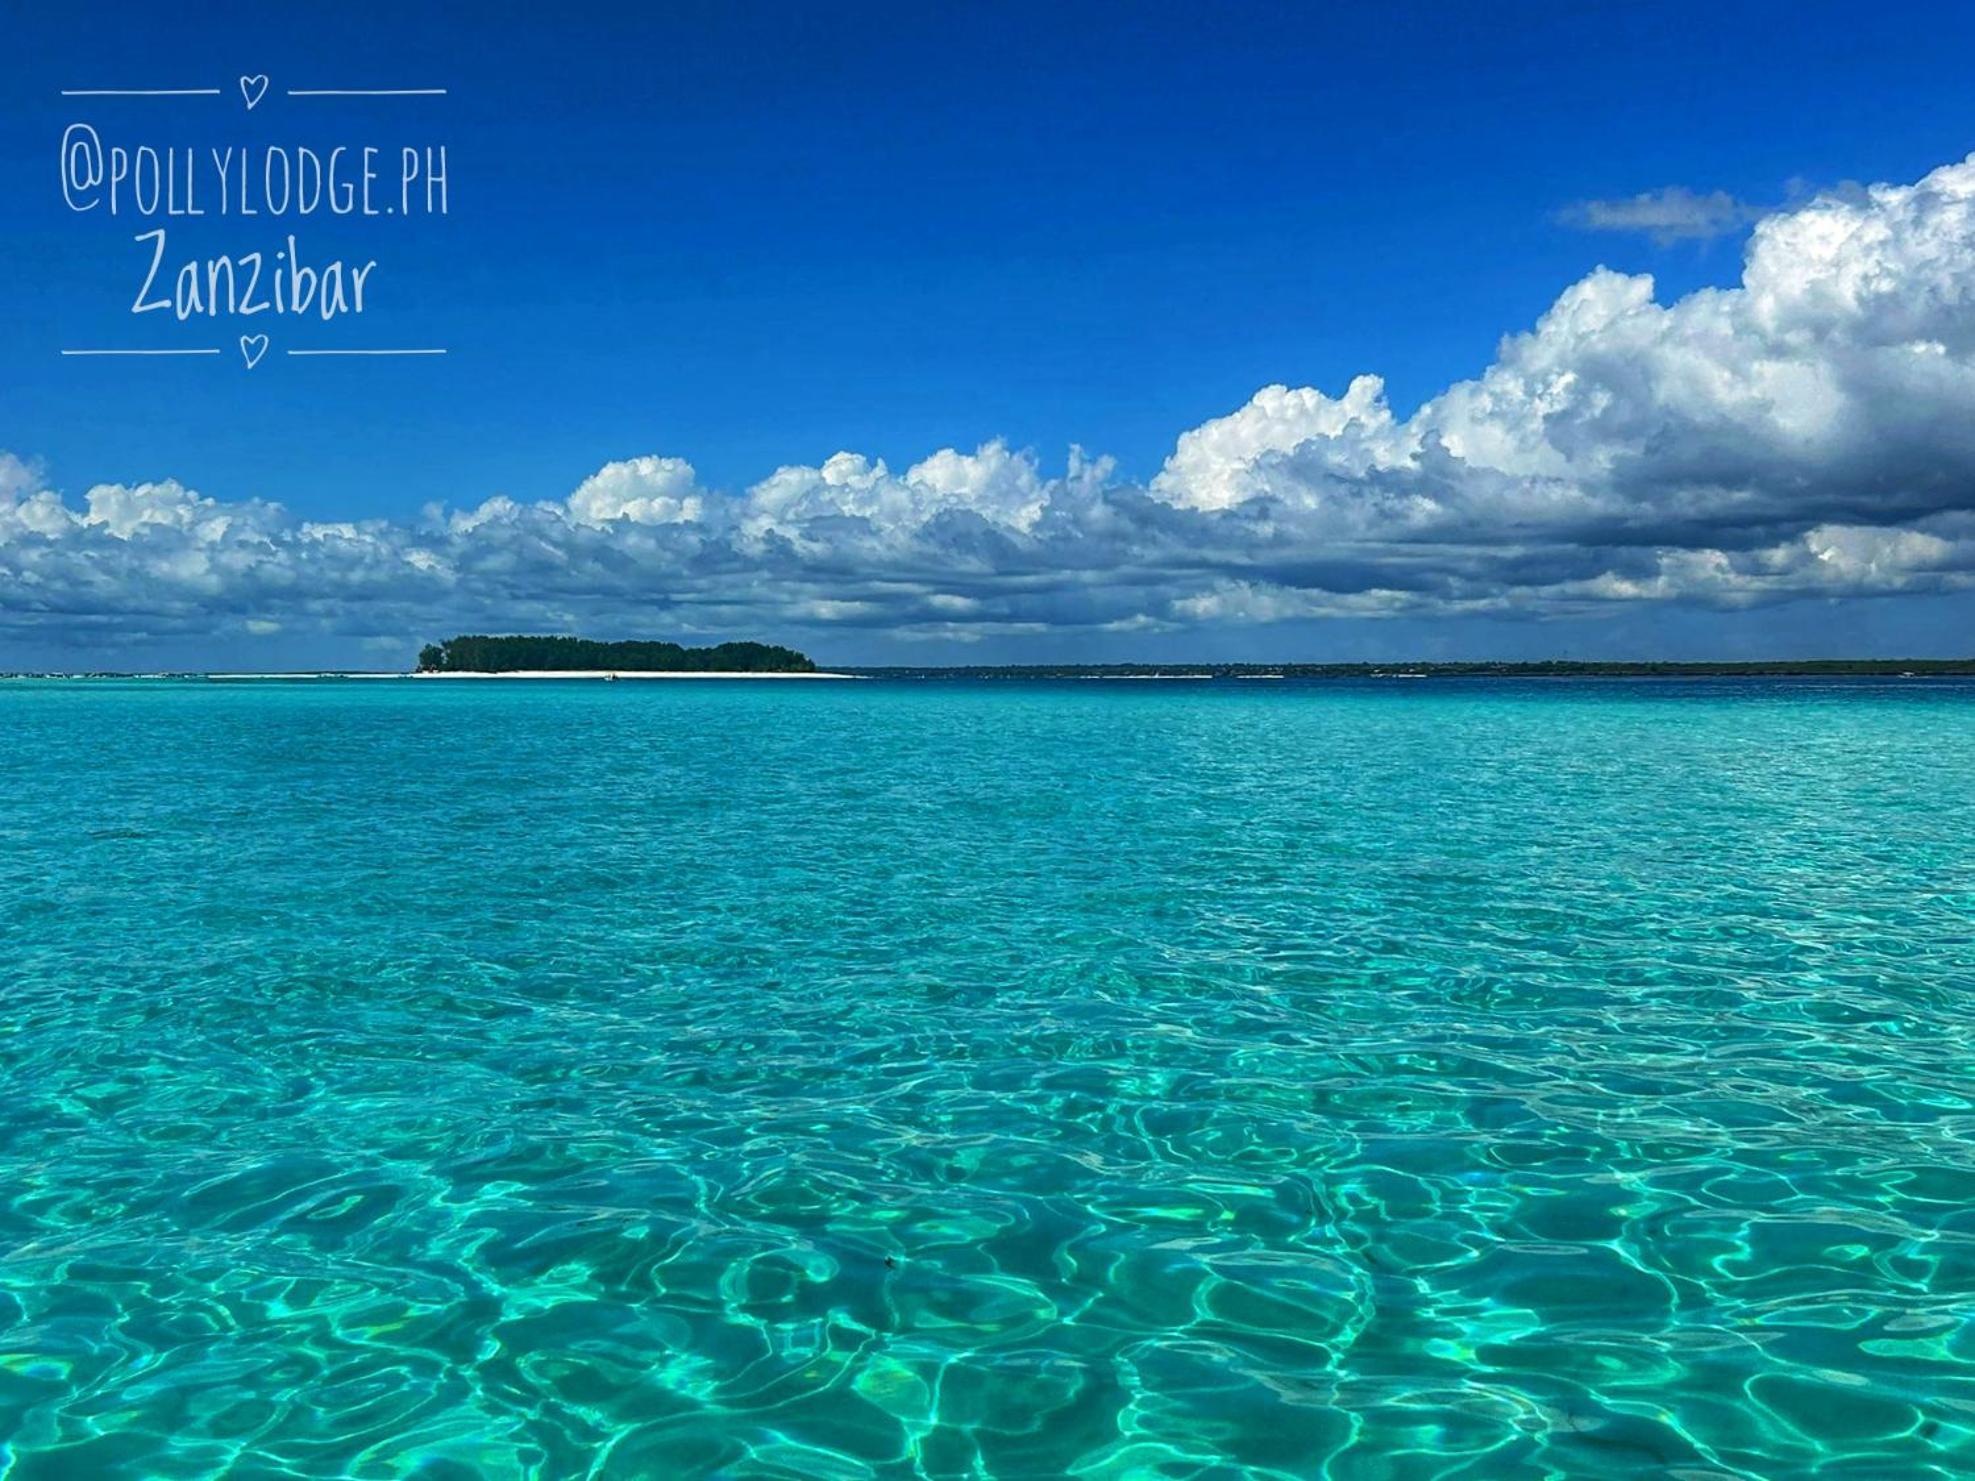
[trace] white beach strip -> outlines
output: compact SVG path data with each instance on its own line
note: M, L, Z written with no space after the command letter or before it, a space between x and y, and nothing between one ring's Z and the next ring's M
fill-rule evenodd
M417 679L436 680L512 679L733 680L851 680L862 676L831 672L673 671L599 670L442 671L420 671L409 676Z
M358 674L328 671L220 672L215 670L198 676L210 681L275 681L339 679L357 677L397 677L398 675Z

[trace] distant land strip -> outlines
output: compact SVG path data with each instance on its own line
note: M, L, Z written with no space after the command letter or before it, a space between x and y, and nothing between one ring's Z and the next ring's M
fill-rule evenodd
M1200 679L1577 678L1839 677L1850 676L1905 677L1975 676L1975 657L1950 659L1843 659L1653 662L1551 660L1523 662L1309 663L1231 663L992 665L962 666L843 666L843 671L874 678L1087 679Z
M1828 677L1926 678L1975 677L1975 657L1948 659L1844 659L1651 662L1550 660L1529 662L1080 664L935 666L837 666L835 673L873 679L1075 680L1080 679L1212 680L1523 679L1564 678L1805 678ZM491 673L553 670L618 672L807 674L817 672L815 663L793 650L758 644L725 644L706 649L683 649L671 644L613 644L557 639L577 646L546 656L538 645L543 640L467 639L465 648L449 655L436 646L427 650L421 672ZM140 670L22 670L0 670L0 679L380 678L401 677L404 671L302 670L248 674L206 669ZM492 651L478 646L484 642L504 645Z

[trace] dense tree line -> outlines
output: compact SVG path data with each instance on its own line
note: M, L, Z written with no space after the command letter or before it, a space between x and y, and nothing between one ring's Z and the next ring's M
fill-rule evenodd
M704 648L690 648L664 641L601 641L565 636L501 636L467 635L424 647L418 660L421 672L506 672L528 670L574 671L579 670L706 672L812 672L816 665L806 656L788 648L754 642L732 642Z

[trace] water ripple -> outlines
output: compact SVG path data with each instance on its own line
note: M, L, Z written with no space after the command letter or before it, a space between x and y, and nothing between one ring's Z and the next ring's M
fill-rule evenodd
M1129 686L221 686L0 683L0 1172L0 1473L6 1476L971 1478L1952 1477L1975 1461L1975 686L1720 684Z

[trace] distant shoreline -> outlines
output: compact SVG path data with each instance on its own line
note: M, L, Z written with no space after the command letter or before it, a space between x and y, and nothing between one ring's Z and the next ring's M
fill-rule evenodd
M1975 677L1975 658L1937 659L1848 659L1713 661L1437 661L1370 663L1237 662L1176 664L940 665L854 666L851 671L862 676L887 679L1049 680L1053 679L1332 680L1558 679L1832 678L1837 677L1906 678Z
M0 680L81 680L85 679L250 681L317 680L639 680L744 679L1056 681L1067 680L1381 680L1684 679L1975 679L1975 658L1743 661L1640 663L1580 661L1522 662L1437 662L1378 664L1237 663L1185 664L905 666L853 666L836 670L642 670L626 668L386 671L339 670L265 671L152 670L0 671Z

